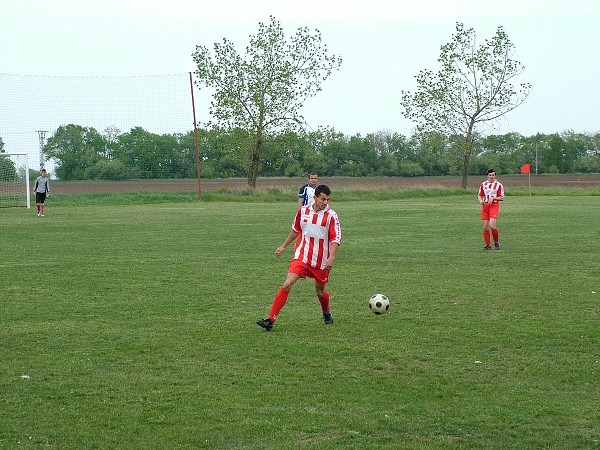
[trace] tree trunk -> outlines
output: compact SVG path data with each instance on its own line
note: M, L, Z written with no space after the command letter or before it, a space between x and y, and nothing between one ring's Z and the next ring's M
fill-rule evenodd
M470 155L464 152L463 157L463 171L462 184L462 188L466 190L467 188L468 182L468 178L470 163Z
M474 138L473 131L475 123L472 120L470 123L465 137L464 146L462 150L463 154L463 169L462 188L466 190L468 185L468 181L471 155L474 153Z
M256 186L260 160L260 152L262 145L262 138L258 138L256 143L251 155L250 162L248 178L248 183L249 187L253 190L257 187Z

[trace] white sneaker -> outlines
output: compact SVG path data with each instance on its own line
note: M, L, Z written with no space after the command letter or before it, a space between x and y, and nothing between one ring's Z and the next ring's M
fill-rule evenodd
M39 215L42 217L44 217L44 214Z
M38 212L37 215L39 217L42 215Z

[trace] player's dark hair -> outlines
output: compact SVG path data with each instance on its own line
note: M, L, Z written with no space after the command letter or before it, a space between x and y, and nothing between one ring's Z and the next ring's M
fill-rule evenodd
M311 172L308 174L308 178L310 178L312 176L318 176L317 172L313 172L315 171Z
M486 173L487 174L489 174L493 172L494 173L496 173L496 170L492 168L489 168Z
M315 189L315 194L314 192L315 197L317 197L322 193L324 193L329 196L331 195L331 190L328 186L323 184L324 185L318 185Z

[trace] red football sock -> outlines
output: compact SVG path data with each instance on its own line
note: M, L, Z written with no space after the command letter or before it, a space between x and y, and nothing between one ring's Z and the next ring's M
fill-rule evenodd
M326 312L330 309L329 294L325 289L323 296L318 296L319 301L321 305L322 311L322 312Z
M490 231L487 229L486 228L483 232L484 239L486 244L486 246L491 246Z
M492 229L492 236L495 243L499 243L499 235L498 230L499 229L496 228Z
M269 316L272 322L275 322L277 316L287 301L289 293L290 292L284 289L285 288L280 288L277 293L275 297L270 311Z

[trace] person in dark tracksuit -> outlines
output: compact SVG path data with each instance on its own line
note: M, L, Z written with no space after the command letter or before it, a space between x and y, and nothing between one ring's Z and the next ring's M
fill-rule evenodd
M38 217L44 217L44 205L46 197L50 195L50 185L46 169L42 169L41 174L35 181L33 188L33 192L35 193L36 197L36 203L37 213Z

